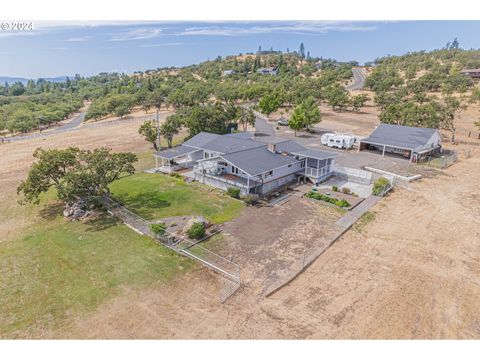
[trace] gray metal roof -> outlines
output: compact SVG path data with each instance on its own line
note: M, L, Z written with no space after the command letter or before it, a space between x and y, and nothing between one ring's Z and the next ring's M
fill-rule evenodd
M240 133L244 135L234 136L231 134L220 135L202 132L183 143L184 146L189 146L209 151L212 151L224 154L241 151L263 146L265 144L245 138L247 135L243 133Z
M199 150L188 146L179 145L181 146L174 147L174 148L156 152L155 155L166 159L172 159L192 153L196 152L201 150Z
M303 156L314 159L321 160L333 158L338 156L339 155L335 153L318 150L312 149L302 149L304 150L294 151L291 154Z
M224 155L222 155L222 158L242 170L253 176L284 166L298 162L295 158L273 153L268 150L266 146L261 147Z
M272 135L267 135L263 134L259 135L260 134L255 134L254 136L254 140L260 142L267 144L276 144L281 142L285 142L286 140L287 139L279 137Z
M293 153L299 151L301 151L307 149L303 146L292 140L288 140L286 141L280 142L275 144L276 151L280 152Z
M221 135L205 132L200 132L200 133L194 136L188 140L183 143L183 145L199 148L203 148L204 145L220 136Z
M380 124L372 133L368 138L361 140L362 143L371 143L379 145L384 145L412 150L424 147L431 138L438 130L431 128L423 128L386 124Z
M253 139L254 134L251 132L246 131L242 132L238 132L234 133L226 134L224 136L237 138L244 139Z
M233 137L225 136L220 136L215 139L203 145L202 148L206 150L218 152L224 154L246 150L259 147L265 146L264 144L251 140L245 139L241 139Z

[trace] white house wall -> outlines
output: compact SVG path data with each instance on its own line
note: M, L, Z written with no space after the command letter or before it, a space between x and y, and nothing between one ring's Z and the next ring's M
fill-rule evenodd
M425 147L426 148L436 148L440 146L441 146L441 137L438 131L434 133L434 134L428 141Z

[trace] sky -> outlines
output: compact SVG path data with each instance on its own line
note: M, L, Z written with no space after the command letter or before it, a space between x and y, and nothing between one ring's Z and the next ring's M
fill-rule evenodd
M297 50L302 41L312 56L336 59L342 61L355 60L363 63L387 55L400 55L410 51L439 49L457 37L462 48L480 48L480 21L377 21L373 22L349 21L275 21L261 22L257 21L241 22L120 22L34 22L34 31L12 31L0 29L0 76L10 76L31 78L80 75L87 76L113 71L129 73L168 66L183 66L222 56L256 51L260 45L262 49Z

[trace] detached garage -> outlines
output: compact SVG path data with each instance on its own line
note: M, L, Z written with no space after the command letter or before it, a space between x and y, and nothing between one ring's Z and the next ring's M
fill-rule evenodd
M437 129L429 128L423 128L385 124L380 124L372 133L369 137L359 141L359 151L369 150L379 152L383 156L387 153L404 157L415 163L420 160L441 150L441 135Z

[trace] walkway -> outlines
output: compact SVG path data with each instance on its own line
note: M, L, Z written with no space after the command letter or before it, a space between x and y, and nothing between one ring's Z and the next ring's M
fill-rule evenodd
M339 225L346 230L350 228L358 219L372 207L380 201L381 197L371 195L353 209L345 214L345 215L336 222L337 225Z

